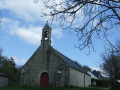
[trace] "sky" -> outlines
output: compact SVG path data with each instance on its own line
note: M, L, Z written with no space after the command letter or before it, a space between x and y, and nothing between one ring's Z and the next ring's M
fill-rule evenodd
M49 23L49 17L41 17L42 13L41 12L42 7L43 9L43 5L40 0L37 4L32 1L34 0L0 0L0 9L2 17L2 21L0 29L0 46L3 50L3 55L9 57L13 57L15 61L16 64L20 66L25 64L25 63L32 55L40 45L41 41L41 35L42 29L46 23L47 20ZM51 25L50 23L50 27L52 28L52 45L54 48L68 57L73 60L76 61L82 65L86 65L90 67L95 69L99 69L99 63L101 63L102 62L101 57L101 53L103 53L106 42L106 41L96 39L95 37L94 39L93 37L94 41L95 52L91 51L92 52L88 55L85 54L88 53L88 49L80 50L79 49L74 47L74 46L78 41L76 36L75 33L71 33L70 35L69 31L63 30L62 30L61 26L60 28L57 22ZM111 34L110 40L114 42L114 41L120 37L119 33L120 33L119 29L118 31L117 29L114 34L114 35ZM48 12L50 11L45 11Z

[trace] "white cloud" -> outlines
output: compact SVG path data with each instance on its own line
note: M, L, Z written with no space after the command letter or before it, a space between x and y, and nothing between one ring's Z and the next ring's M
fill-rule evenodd
M12 56L12 57L17 65L24 65L25 64L27 60L23 59L20 60L14 56Z
M3 18L3 29L1 30L7 30L5 31L12 35L15 35L24 41L31 44L39 45L40 43L41 38L42 28L41 26L36 26L32 25L27 27L23 26L21 27L19 26L20 22L17 21L12 19L7 18Z
M44 14L41 12L47 13L51 12L51 9L46 9L44 4L43 2L47 1L45 0L0 0L0 9L4 9L9 10L9 13L13 16L15 16L15 18L23 19L27 21L35 22L36 20L40 20L45 22L49 20L50 20L51 17L40 17ZM53 2L51 1L47 4L52 5L53 3L54 2L60 4L58 3L64 1L62 0L54 0ZM38 1L37 4L35 3L34 2L34 1Z
M10 32L12 35L16 35L17 36L24 41L30 44L39 45L40 43L42 31L42 28L40 27L36 27L32 26L27 28L25 27L17 27L16 30L11 29Z
M57 28L53 30L52 33L52 34L56 36L57 39L60 39L63 35L62 30L61 30Z
M89 67L93 70L100 71L101 71L103 70L98 67Z
M27 27L24 26L20 27L20 22L17 21L12 19L7 18L3 18L4 25L2 25L6 28L7 26L7 32L11 34L11 35L15 35L21 39L22 40L30 44L39 45L40 45L41 39L42 35L41 37L42 33L42 28L44 27L39 26L35 26L31 24L31 26L27 26ZM59 29L54 29L53 31L52 29L52 34L58 39L60 39L63 35L61 30Z
M25 28L17 28L16 32L15 33L16 35L26 42L32 44L36 44L34 45L38 44L39 46L40 43L42 31L42 28L40 27L34 27L32 26L28 28L23 27Z
M27 28L26 27L18 28L20 27L16 28L16 30L14 33L11 29L11 33L12 32L18 36L20 38L26 42L31 44L38 45L40 44L40 42L42 35L42 28L44 27L36 27L32 26ZM59 29L54 29L56 30L52 30L52 34L58 39L60 39L63 35L61 30Z
M0 7L1 9L5 9L10 11L11 15L14 15L18 18L25 19L23 20L29 21L33 21L41 19L41 20L45 21L49 18L40 18L40 15L42 14L41 11L42 7L43 9L43 5L41 1L38 2L38 4L36 4L32 1L34 0L0 0Z
M20 22L17 21L12 19L7 18L3 18L3 29L1 30L4 30L10 34L13 35L15 35L24 41L30 44L32 44L39 45L40 43L42 32L42 27L40 26L36 26L32 25L27 27L23 26L21 27L19 26Z

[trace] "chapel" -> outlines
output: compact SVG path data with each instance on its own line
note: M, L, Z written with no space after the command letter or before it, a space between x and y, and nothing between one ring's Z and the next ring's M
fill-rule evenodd
M41 44L38 48L24 65L23 65L20 78L20 85L23 86L32 86L49 87L55 87L70 86L87 87L90 85L91 85L91 78L89 74L76 62L72 60L55 49L51 46L51 28L48 24L48 22L47 21L43 29L42 30L42 35Z

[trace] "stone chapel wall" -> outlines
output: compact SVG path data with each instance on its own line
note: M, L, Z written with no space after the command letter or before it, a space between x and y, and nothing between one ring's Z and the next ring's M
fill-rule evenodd
M91 83L91 81L90 78L91 80L90 76L87 75L79 71L72 68L70 68L70 86L76 86L80 87L89 86ZM84 82L84 78L85 76L85 80Z

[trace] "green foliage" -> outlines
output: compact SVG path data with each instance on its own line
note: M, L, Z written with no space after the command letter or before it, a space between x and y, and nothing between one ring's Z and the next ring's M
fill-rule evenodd
M96 86L107 87L109 83L107 80L96 80Z
M3 57L2 62L3 66L2 71L3 72L10 75L13 75L16 69L15 68L15 62L13 60L6 57Z
M20 80L20 76L22 68L23 67L19 66L17 68L16 66L16 71L14 75L14 80L15 82L19 82Z
M110 85L110 81L106 80L103 80L91 79L91 83L96 82L96 86L104 87L108 87ZM94 86L93 84L92 86Z
M93 79L92 77L91 82L96 82L96 79Z
M112 88L109 90L120 90L120 87L115 87L117 88Z
M0 49L0 72L2 72L9 75L10 76L9 80L11 81L9 82L19 82L20 73L21 71L21 67L16 67L16 65L14 59L12 57L10 58L3 56L2 55L2 49Z

